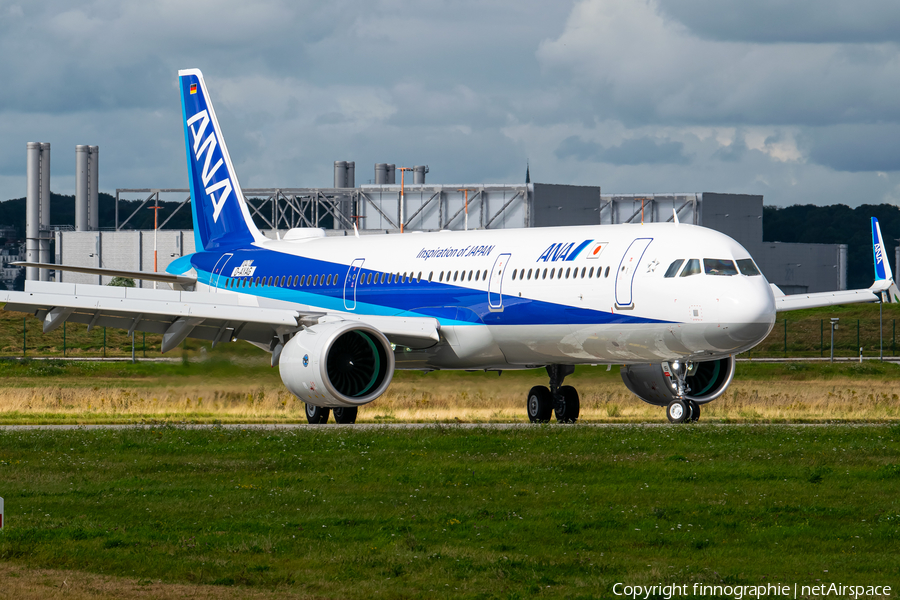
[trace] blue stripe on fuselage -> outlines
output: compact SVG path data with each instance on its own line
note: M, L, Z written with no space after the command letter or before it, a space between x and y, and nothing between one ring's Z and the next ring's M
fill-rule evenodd
M412 316L427 316L437 318L442 325L486 324L491 325L544 325L637 323L660 323L664 321L587 309L511 295L503 295L503 312L492 312L489 307L487 290L462 287L448 283L428 282L425 277L419 282L393 282L393 272L389 283L364 283L370 273L380 278L383 272L364 268L359 273L355 310L347 311L344 305L344 285L349 265L319 260L259 248L234 250L220 277L211 273L223 254L216 252L200 252L187 257L197 272L199 282L231 291L326 309L363 315ZM229 281L271 277L291 276L291 286L263 285L230 289L224 286ZM293 286L293 275L333 275L331 286ZM256 268L252 277L230 277L233 269L251 260Z

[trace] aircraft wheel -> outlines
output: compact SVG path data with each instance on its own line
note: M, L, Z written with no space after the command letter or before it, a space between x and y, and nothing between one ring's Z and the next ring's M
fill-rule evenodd
M324 424L328 422L330 409L326 407L319 407L306 403L306 415L309 424Z
M580 400L577 392L575 388L571 386L561 386L558 391L563 397L563 402L555 408L557 421L561 423L573 423L577 421L580 411Z
M335 421L339 424L354 424L356 421L358 413L358 407L353 407L351 408L336 408L332 409Z
M532 423L545 423L550 420L553 410L553 398L548 388L544 386L534 386L529 392L527 400L527 410L529 418Z
M686 402L688 402L688 406L690 410L690 415L688 419L685 419L689 422L695 422L699 421L701 412L700 405L696 401L690 400Z
M690 409L685 401L676 399L670 402L667 407L667 417L670 423L684 423L690 416Z

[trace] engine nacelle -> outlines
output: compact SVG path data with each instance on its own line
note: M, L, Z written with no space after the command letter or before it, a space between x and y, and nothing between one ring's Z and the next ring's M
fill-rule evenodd
M703 362L695 362L685 378L686 392L685 397L700 404L712 401L722 395L733 380L735 369L735 360L733 356L721 359ZM630 391L647 403L659 406L667 406L675 397L675 378L667 374L661 364L624 365L620 372L623 381Z
M355 407L371 402L384 393L392 380L395 364L393 352L390 343L383 333L374 328L359 322L340 321L319 324L301 331L288 341L280 355L279 370L283 382L289 391L308 404L324 407Z

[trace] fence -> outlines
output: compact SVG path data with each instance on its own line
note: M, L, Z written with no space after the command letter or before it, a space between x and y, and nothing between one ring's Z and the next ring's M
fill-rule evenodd
M4 313L4 318L0 322L0 356L73 358L80 357L136 357L159 356L162 336L140 332L135 332L133 337L123 330L98 327L89 332L86 325L67 322L53 332L43 333L40 321L30 317L7 318L10 313Z
M748 357L829 357L831 353L831 319L805 319L793 320L788 317L776 321L773 330L763 342L744 355ZM859 357L861 348L864 357L896 357L898 352L896 319L886 319L882 321L876 318L850 319L842 318L834 332L834 357Z
M45 334L41 330L41 322L31 317L25 317L20 313L0 312L0 356L116 357L131 357L133 342L135 357L159 357L162 335L136 332L133 341L126 331L97 327L88 333L86 324L66 323L55 331ZM741 356L754 358L773 357L829 357L831 353L831 319L810 318L802 319L781 318L777 320L770 335L760 344ZM864 357L898 357L897 328L897 317L881 321L877 318L842 318L834 334L834 356L839 357L858 357L862 347ZM199 349L205 342L189 339L184 346L189 350Z

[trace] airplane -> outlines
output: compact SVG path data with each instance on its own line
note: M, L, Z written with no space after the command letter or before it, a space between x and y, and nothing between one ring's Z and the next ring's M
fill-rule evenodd
M141 289L49 282L28 281L24 292L0 292L5 309L35 314L47 333L67 321L162 334L162 353L172 349L189 337L212 342L245 340L269 352L286 388L305 403L308 423L355 423L359 407L374 401L386 391L397 368L428 371L443 369L495 371L546 368L549 385L532 387L524 398L531 422L575 422L581 413L578 391L564 382L577 365L620 365L623 384L641 400L665 408L670 423L698 421L701 406L721 396L733 381L736 355L757 346L772 330L777 312L848 303L900 301L877 220L872 218L875 283L865 289L786 296L765 278L746 249L723 233L691 224L664 223L405 233L401 235L326 237L323 229L294 228L278 239L267 238L253 223L201 72L191 69L178 71L196 251L173 261L164 274L38 263L17 263L27 266L165 282L173 289Z

